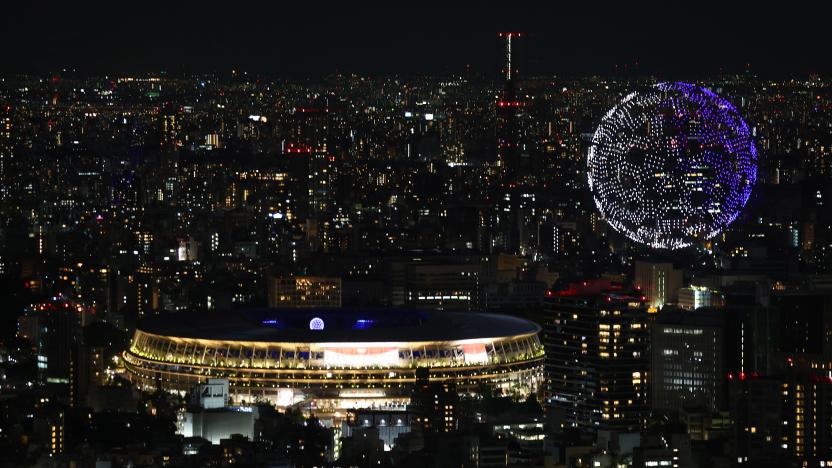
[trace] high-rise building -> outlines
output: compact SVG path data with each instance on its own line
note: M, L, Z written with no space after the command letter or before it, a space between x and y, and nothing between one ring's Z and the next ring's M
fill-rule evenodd
M483 261L487 258L479 256L456 256L454 257L413 257L390 262L389 286L393 306L403 306L455 310L479 310L482 277L486 268Z
M72 348L81 342L82 308L73 302L61 300L33 305L18 321L18 336L30 341L37 352L37 362L38 380L55 396L70 401L72 396L73 364Z
M335 176L335 158L328 149L329 124L329 107L325 99L317 99L308 106L296 107L283 151L289 156L308 157L308 163L307 185L308 191L308 216L314 218L327 213L333 208L332 204Z
M806 463L810 466L816 466L820 463L828 463L832 458L832 378L827 375L805 372L796 372L787 376L783 385L783 395L786 400L786 412L784 420L787 424L787 448L795 459Z
M48 406L39 410L38 413L33 415L33 423L34 431L42 442L49 455L54 457L61 455L65 452L66 434L66 418L63 410L53 406Z
M791 461L800 464L791 466L824 466L832 457L832 382L828 377L802 372L790 372L782 377L761 377L754 375L732 376L732 418L735 422L734 427L736 458L749 466L773 467L788 466Z
M651 337L650 408L655 411L680 411L686 407L703 407L713 412L722 408L724 401L726 380L723 362L723 343L724 321L721 311L710 309L703 309L692 312L664 309L657 317L650 330Z
M11 135L11 118L9 115L10 108L7 106L0 109L0 201L4 201L9 195L10 180L9 179L9 172L12 156Z
M752 466L785 466L790 463L800 466L821 466L832 460L832 377L832 342L829 331L832 326L832 295L821 291L774 292L766 309L768 320L774 325L763 329L769 350L765 367L756 366L770 373L762 376L757 370L728 374L732 390L732 417L735 421L735 444L737 448L737 457ZM753 328L748 334L744 339L749 341L754 337Z
M452 432L456 430L458 424L459 398L455 382L437 380L430 381L430 368L418 368L416 372L416 380L409 409L417 415L416 422L421 425L422 429L427 432Z
M589 431L603 429L632 431L642 428L646 424L647 408L647 381L649 364L648 315L645 299L639 292L628 290L617 284L601 280L570 285L568 290L547 292L544 305L545 321L544 328L546 395L547 410L554 419L562 418L563 426Z
M268 301L269 307L280 308L326 307L340 307L342 303L341 298L342 287L340 278L311 276L290 276L286 277L274 277L269 279L268 288Z
M714 290L704 286L698 286L693 285L681 288L678 290L678 304L682 309L693 310L703 307L720 307L724 305L724 298L720 292Z
M804 292L787 292L771 295L771 307L779 316L779 335L777 339L779 352L776 358L778 367L786 365L806 371L832 372L832 338L830 334L832 327L832 293L806 291Z
M675 269L672 263L664 262L635 261L635 273L634 284L647 298L648 307L660 308L667 303L675 303L678 299L678 294L679 290L682 286L682 271Z
M60 455L64 450L64 423L63 414L58 417L50 427L51 432L50 445L50 454L55 455Z
M87 398L92 388L102 385L105 379L104 349L100 347L93 347L82 344L76 344L71 349L70 397L70 404L74 407L82 407L87 405Z
M832 294L825 291L810 290L772 294L771 307L778 316L775 341L778 349L772 356L773 372L782 377L783 396L785 401L783 424L787 425L784 443L791 457L810 466L816 466L821 462L829 463L832 459L832 339Z

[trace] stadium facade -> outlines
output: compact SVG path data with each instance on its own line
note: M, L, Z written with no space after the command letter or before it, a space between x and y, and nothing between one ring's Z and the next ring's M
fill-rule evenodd
M263 309L238 312L177 313L151 318L140 323L123 358L128 377L138 386L148 389L158 388L183 394L209 378L229 379L231 397L235 403L268 401L281 407L303 404L322 411L366 407L387 407L407 404L419 368L429 368L431 379L455 383L460 392L474 392L486 387L505 394L522 395L536 391L542 375L543 348L538 337L541 328L535 323L511 316L479 313L438 311L336 309Z

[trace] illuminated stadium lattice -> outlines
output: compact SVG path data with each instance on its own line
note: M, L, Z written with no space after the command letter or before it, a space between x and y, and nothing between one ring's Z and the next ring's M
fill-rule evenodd
M382 404L409 398L418 368L431 368L431 378L456 383L461 390L475 390L484 385L506 391L531 393L536 388L542 364L543 348L538 337L540 327L532 322L504 315L387 309L383 310L346 309L268 309L204 314L185 312L144 319L135 332L131 345L122 355L127 377L142 388L185 392L209 378L229 379L231 396L237 401L269 400L280 406L287 406L301 401L314 400L320 405L341 407Z
M597 207L612 227L632 240L655 248L676 249L686 247L716 235L732 223L748 200L756 178L757 154L747 125L730 102L708 90L689 83L658 83L647 91L631 93L605 115L594 135L588 157L588 179Z

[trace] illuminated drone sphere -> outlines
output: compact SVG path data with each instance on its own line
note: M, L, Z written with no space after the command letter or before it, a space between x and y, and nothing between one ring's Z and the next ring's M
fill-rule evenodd
M748 200L756 177L757 154L747 125L728 101L706 89L686 83L658 83L644 92L631 93L605 115L594 135L588 157L588 179L597 207L613 228L635 241L657 248L678 249L717 235L735 219Z

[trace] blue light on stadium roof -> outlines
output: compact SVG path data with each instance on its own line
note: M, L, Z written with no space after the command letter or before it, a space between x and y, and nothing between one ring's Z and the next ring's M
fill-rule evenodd
M373 325L375 321L371 319L358 319L355 323L353 328L358 329L364 329L369 328Z

